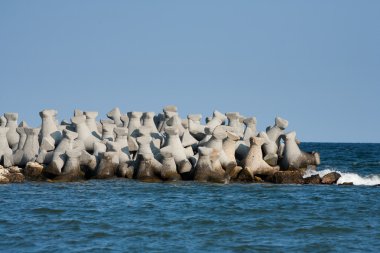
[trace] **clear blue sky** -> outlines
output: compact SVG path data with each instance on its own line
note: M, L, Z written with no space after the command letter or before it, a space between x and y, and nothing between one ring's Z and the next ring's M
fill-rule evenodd
M205 117L217 109L223 112L237 111L246 116L257 116L259 131L273 123L275 115L279 115L289 120L289 130L296 130L300 140L308 141L355 142L380 142L380 1L361 0L323 1L155 1L2 1L0 7L0 112L15 111L31 125L37 126L41 123L38 112L46 107L59 110L59 119L69 118L75 108L99 111L103 119L106 112L118 105L124 113L132 110L160 112L164 105L175 104L183 117L190 113L202 113Z

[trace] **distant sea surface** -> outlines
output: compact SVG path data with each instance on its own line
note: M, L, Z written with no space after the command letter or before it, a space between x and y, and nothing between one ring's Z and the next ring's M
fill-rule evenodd
M233 184L225 185L190 182L166 183L145 183L124 179L102 180L92 180L74 183L33 183L0 185L0 252L380 252L380 187L375 185L380 184L380 144L355 144L301 143L303 150L318 150L321 154L322 163L319 169L321 175L331 171L339 171L344 175L338 183L349 182L356 184L352 186L340 185L284 185L262 184Z

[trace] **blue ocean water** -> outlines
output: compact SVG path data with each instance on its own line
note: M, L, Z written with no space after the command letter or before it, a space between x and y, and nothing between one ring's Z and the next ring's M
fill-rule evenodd
M167 183L145 183L125 179L99 180L71 183L43 183L29 182L22 184L0 185L0 252L7 252L380 252L380 187L367 185L376 184L380 174L380 144L349 144L303 143L302 149L320 151L322 160L321 171L339 171L359 185L350 186L342 185L284 185L262 184L234 184L224 185L189 182Z

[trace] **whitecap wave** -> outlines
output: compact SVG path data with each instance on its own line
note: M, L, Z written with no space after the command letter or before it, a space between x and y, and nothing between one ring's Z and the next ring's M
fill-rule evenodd
M342 176L341 176L337 182L337 184L340 184L352 182L355 185L366 185L371 186L376 185L380 185L380 177L379 175L375 175L361 176L355 173L341 173Z
M337 182L337 184L352 183L354 184L352 185L365 185L369 186L380 185L380 175L376 175L360 176L359 174L346 172L342 172L337 170L329 169L325 169L320 171L311 170L307 170L304 175L303 177L305 178L309 177L313 175L317 175L318 174L321 178L325 175L332 172L336 172L340 174L341 176Z

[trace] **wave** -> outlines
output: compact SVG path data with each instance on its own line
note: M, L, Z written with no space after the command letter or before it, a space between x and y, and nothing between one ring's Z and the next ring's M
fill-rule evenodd
M306 171L303 177L305 178L309 177L313 175L317 175L317 174L321 177L322 177L327 174L332 172L336 172L340 174L341 176L337 182L338 186L340 184L349 183L353 183L353 185L365 185L369 186L380 185L380 175L372 175L362 176L358 174L354 173L347 172L343 172L336 170L329 169L325 169L320 171L308 170Z

